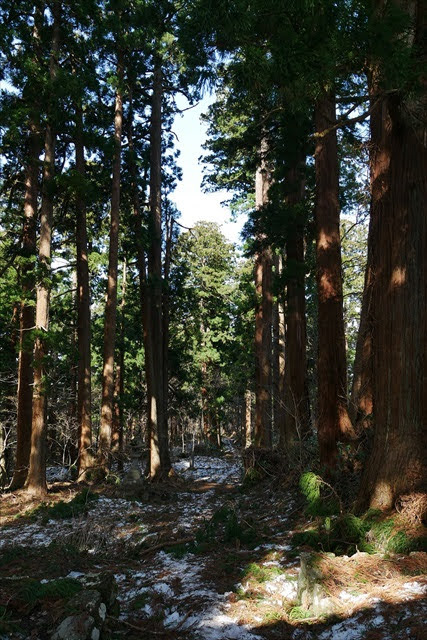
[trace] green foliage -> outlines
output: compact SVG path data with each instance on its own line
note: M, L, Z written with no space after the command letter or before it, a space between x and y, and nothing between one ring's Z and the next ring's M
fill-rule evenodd
M49 504L43 503L33 509L25 514L24 517L36 518L41 516L43 522L47 522L50 519L62 519L73 518L83 514L87 513L90 508L90 503L99 499L98 494L92 493L89 489L85 489L79 493L69 502L63 501Z
M285 573L280 567L276 566L265 566L255 563L251 563L245 567L242 573L242 578L247 578L255 582L262 583L270 580Z
M149 603L150 599L150 593L148 589L137 595L132 601L130 607L132 611L136 611L143 608L145 605Z
M49 581L44 583L31 579L26 579L19 591L19 598L28 603L33 604L39 600L47 599L51 600L60 599L68 599L80 592L83 589L81 583L77 580L69 578L60 578L60 579Z
M196 541L198 546L204 549L206 545L214 545L235 543L246 546L251 546L257 541L257 534L254 526L249 520L243 521L239 520L237 512L229 506L223 506L213 514L212 518L199 529L196 534Z
M329 486L323 481L321 477L312 472L305 472L300 479L299 486L301 491L304 496L307 503L306 512L310 515L316 516L333 515L339 513L339 503L335 495L331 495ZM322 496L322 488L326 487L328 491L328 496Z
M313 612L304 608L300 606L295 606L289 611L288 616L290 620L297 621L303 621L314 616Z
M7 637L13 633L11 632L19 631L19 626L17 625L17 621L13 619L13 612L3 605L0 605L0 633Z
M378 553L407 553L426 549L426 537L410 537L403 529L398 529L394 518L386 517L380 512L373 510L369 510L363 516L359 517L351 513L344 513L337 517L317 517L317 527L295 533L292 538L293 547L308 546L317 551L332 552L338 555L351 555L357 551L363 551L371 554Z

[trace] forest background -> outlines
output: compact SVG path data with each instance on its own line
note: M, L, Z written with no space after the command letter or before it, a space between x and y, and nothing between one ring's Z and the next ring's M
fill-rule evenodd
M46 491L46 463L53 461L75 467L78 481L106 479L114 464L122 465L128 443L139 436L148 450L147 474L162 482L170 473L170 445L196 437L213 446L221 445L221 432L232 433L261 455L275 447L286 465L302 460L330 480L351 475L351 499L361 508L389 509L408 497L422 495L425 478L425 433L427 420L426 331L426 33L424 1L361 0L337 3L302 0L287 2L134 1L52 2L4 2L1 11L1 77L5 82L0 107L2 142L0 314L1 348L0 447L2 484L43 497ZM243 255L237 252L214 223L182 228L171 195L181 175L173 130L180 93L193 105L210 86L217 95L205 118L209 123L204 188L230 190L232 212L248 214Z

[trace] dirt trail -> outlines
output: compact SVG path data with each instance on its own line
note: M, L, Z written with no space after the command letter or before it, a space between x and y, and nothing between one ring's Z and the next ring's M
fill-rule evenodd
M193 470L187 458L173 464L179 478L167 487L142 486L137 490L126 489L123 484L116 487L105 487L86 513L61 520L38 515L33 522L24 517L5 524L0 532L0 548L7 562L0 562L1 574L30 575L39 579L50 580L60 577L78 578L90 572L112 571L118 584L120 611L107 621L113 638L187 638L191 640L252 640L280 638L335 640L388 640L392 638L421 638L413 621L422 619L427 612L419 600L424 586L414 579L401 598L402 606L390 609L385 602L366 599L366 609L358 610L357 595L343 591L349 617L342 620L309 620L304 624L287 616L295 605L299 558L290 543L293 529L302 509L292 493L269 489L243 491L238 487L243 475L238 453L227 441L225 456L195 456ZM0 638L45 638L49 623L48 612L30 611L22 632L16 631ZM194 540L196 543L174 544L178 540ZM71 498L76 490L70 485L68 493ZM63 486L60 495L63 499L66 490Z

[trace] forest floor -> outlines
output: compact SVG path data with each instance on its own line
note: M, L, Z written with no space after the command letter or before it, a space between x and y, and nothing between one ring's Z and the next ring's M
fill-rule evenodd
M13 593L7 593L2 578L30 576L42 584L48 584L66 577L72 582L92 573L113 572L117 585L120 608L106 618L106 629L108 638L152 638L202 640L310 640L380 640L401 639L422 640L427 612L427 554L420 552L396 557L360 554L341 560L328 588L334 603L334 614L315 617L298 606L296 600L301 548L294 548L291 543L292 534L307 525L298 492L267 483L247 488L241 485L242 470L238 455L228 441L225 456L196 456L193 471L187 458L173 464L177 475L164 486L119 482L91 488L91 494L70 481L56 479L52 471L48 505L28 504L20 494L3 494L0 527L0 638L45 640L57 626L61 608L53 597L27 598L25 602L15 602Z

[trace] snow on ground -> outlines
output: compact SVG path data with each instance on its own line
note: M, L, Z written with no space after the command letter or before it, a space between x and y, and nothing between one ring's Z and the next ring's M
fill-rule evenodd
M138 544L147 541L156 534L149 531L146 524L147 516L156 515L156 519L160 522L164 521L173 524L173 532L189 532L212 516L213 511L221 505L214 498L214 490L201 493L181 492L173 504L147 504L120 498L111 498L102 496L91 504L89 513L83 517L70 520L49 520L46 526L42 521L31 524L23 519L21 525L18 521L12 526L3 528L0 543L0 548L11 543L24 546L29 545L36 547L47 546L53 542L63 542L65 537L70 539L78 532L82 533L82 527L87 530L88 536L96 542L102 542L102 548L116 545L118 541L125 541L129 544ZM200 481L207 481L218 484L234 482L241 477L241 466L233 460L213 458L206 456L196 456L194 470L189 469L190 462L186 460L174 464L174 468L182 477ZM95 540L97 529L102 540ZM61 477L66 469L59 468ZM108 535L101 535L108 530Z
M242 468L240 464L227 458L218 458L203 456L194 456L194 468L191 468L191 462L188 458L173 463L174 470L185 478L197 481L214 482L218 484L232 483L236 483L240 481L242 474Z
M193 639L214 640L238 638L240 640L256 640L260 637L246 627L238 625L236 621L225 613L225 605L228 594L219 593L201 577L205 565L200 557L190 554L181 559L176 559L161 550L152 558L149 572L130 572L126 575L116 574L116 579L119 585L119 600L121 604L122 618L125 619L132 614L135 600L143 594L148 602L153 596L161 596L157 602L164 616L163 626L170 629L178 628L191 631ZM144 604L138 612L149 618L155 613L152 605Z
M222 592L208 579L207 558L189 553L179 559L161 550L135 568L135 561L126 564L118 550L114 560L117 565L115 576L118 586L122 620L147 619L160 614L165 629L182 632L192 640L262 640L256 628L238 624L237 609L230 604L230 592ZM175 538L191 536L224 503L224 496L218 495L214 487L206 490L193 492L187 489L176 494L172 501L146 503L122 498L101 496L91 504L87 515L72 519L29 523L24 518L1 530L0 548L9 544L36 547L45 547L53 542L76 541L93 554L107 550L106 558L111 557L111 549L128 549L145 542L154 545L167 534ZM271 514L264 518L278 542L259 545L254 551L264 552L269 559L260 563L266 567L276 567L285 571L263 583L263 605L278 608L295 601L297 588L295 560L287 557L291 534L288 520L296 507L291 498L279 510L271 497ZM354 595L343 589L338 598L344 605L357 606L365 599L369 610L360 611L320 632L311 631L306 627L291 632L293 640L360 640L372 630L384 628L380 637L384 640L390 637L379 601L369 600L362 594ZM179 475L195 484L209 483L220 485L239 482L242 476L242 467L231 455L220 458L196 455L192 469L188 459L180 460L172 465ZM402 585L401 602L412 600L426 594L427 585L413 579ZM65 479L65 470L58 468L53 470L49 477ZM234 584L233 589L247 591L247 585ZM69 577L82 577L81 571L71 571ZM252 615L253 624L262 623L262 618ZM243 600L238 602L244 612L247 603ZM402 638L411 638L403 633Z

